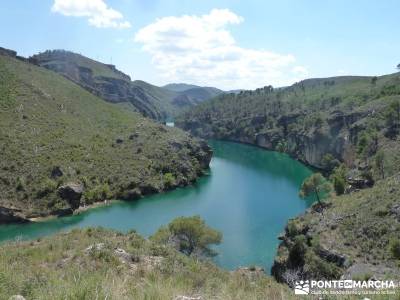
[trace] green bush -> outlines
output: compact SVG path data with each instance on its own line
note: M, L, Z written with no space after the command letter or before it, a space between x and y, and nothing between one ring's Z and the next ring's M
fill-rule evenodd
M48 178L41 184L40 189L37 193L37 195L40 199L41 198L53 192L57 189L57 182Z
M100 184L91 189L88 189L84 194L84 200L86 204L91 204L95 202L102 201L106 199L108 199L112 197L112 193L108 184L104 183L105 184Z
M304 235L299 235L295 237L294 242L294 243L290 249L289 254L289 261L292 266L299 267L304 265L305 261L305 256L307 251L306 238Z
M162 227L150 238L154 242L165 244L173 240L175 245L179 251L189 256L194 253L204 256L213 256L217 254L209 246L213 244L219 244L222 239L222 234L218 231L213 229L206 225L205 221L200 218L200 216L194 216L192 217L180 217L175 219L166 227Z
M165 173L163 177L164 177L164 185L168 188L170 188L174 186L176 180L175 176L171 173Z
M398 239L394 239L389 242L389 249L391 254L393 258L398 259L400 259L400 240Z

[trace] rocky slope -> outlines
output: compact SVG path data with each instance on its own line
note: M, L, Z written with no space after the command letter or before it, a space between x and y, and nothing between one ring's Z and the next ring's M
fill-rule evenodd
M146 194L159 192L191 183L208 167L212 152L205 142L191 137L179 129L166 127L129 110L124 109L102 100L61 76L44 68L29 63L24 59L16 56L15 52L0 52L0 223L19 222L31 218L49 215L61 215L71 213L80 206L111 198L134 199Z
M399 253L393 250L396 242L400 243L399 237L400 227L400 205L398 196L400 195L400 174L396 174L383 181L378 181L373 188L367 189L347 195L330 199L327 203L323 215L312 208L303 215L289 221L284 234L280 237L281 241L272 271L273 275L280 281L293 285L295 280L313 278L330 279L344 279L365 280L372 279L383 280L387 279L396 280L400 278Z
M93 94L100 97L108 102L121 104L126 108L137 111L145 116L159 121L163 121L174 116L178 112L185 108L194 106L203 100L208 99L216 95L219 90L211 88L205 88L199 87L189 91L176 91L171 89L155 86L140 80L132 81L130 77L117 69L114 65L106 64L96 61L76 53L62 50L54 50L40 53L29 58L30 61L55 72L61 74L70 80L78 84Z

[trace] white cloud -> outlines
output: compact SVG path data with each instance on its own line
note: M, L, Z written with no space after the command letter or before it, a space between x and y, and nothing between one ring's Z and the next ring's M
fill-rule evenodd
M264 50L252 49L240 47L236 42L230 31L225 28L229 25L242 23L244 19L227 9L213 9L210 13L202 16L189 15L165 17L157 20L153 23L139 30L135 36L135 41L143 44L143 50L151 54L153 63L168 81L187 82L205 85L212 85L227 89L240 88L254 88L271 84L277 86L286 85L302 78L307 71L303 66L294 66L295 60L293 55L276 53Z
M102 0L55 0L52 7L52 11L62 14L66 16L81 17L87 17L90 25L101 28L128 28L132 26L128 21L124 20L123 16L120 12L108 7L106 3Z

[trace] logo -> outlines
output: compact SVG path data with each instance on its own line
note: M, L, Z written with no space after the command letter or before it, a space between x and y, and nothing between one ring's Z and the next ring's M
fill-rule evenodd
M396 293L396 289L400 287L400 285L392 280L382 280L384 281L376 280L361 281L347 280L333 280L329 281L303 280L295 281L294 291L296 295L352 295L352 294L363 295L371 294L378 295L376 294L385 295L393 295Z
M295 284L295 294L298 295L308 295L310 292L310 287L309 280L304 280L306 281L300 280L302 281L296 281Z

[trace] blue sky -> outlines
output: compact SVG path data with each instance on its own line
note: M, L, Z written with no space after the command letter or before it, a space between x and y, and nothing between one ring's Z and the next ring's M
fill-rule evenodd
M135 79L141 79L160 86L170 82L185 82L218 87L226 89L253 88L270 84L277 86L286 85L305 78L344 75L379 75L395 72L395 67L400 61L400 21L399 17L400 1L394 0L373 1L361 0L349 1L285 0L281 1L239 0L222 1L216 0L189 1L167 0L161 1L141 0L2 0L0 6L0 46L16 50L25 57L47 49L68 49L107 63L112 63Z

